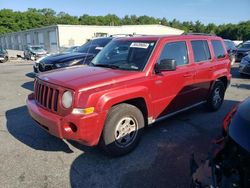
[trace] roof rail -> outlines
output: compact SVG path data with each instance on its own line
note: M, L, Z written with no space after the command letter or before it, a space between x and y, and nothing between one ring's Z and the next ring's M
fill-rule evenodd
M113 34L108 36L111 37L130 37L143 36L149 36L145 34L138 34L132 33L134 34Z
M198 35L211 36L216 36L218 35L206 33L187 33L185 32L181 35Z
M109 35L109 37L130 37L134 35L132 34L111 34L113 35Z

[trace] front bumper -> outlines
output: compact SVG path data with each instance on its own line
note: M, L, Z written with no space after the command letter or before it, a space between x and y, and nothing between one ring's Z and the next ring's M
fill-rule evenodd
M51 134L59 138L63 139L74 140L79 142L85 145L92 146L97 145L99 141L99 138L101 134L103 126L103 121L99 118L103 117L102 114L92 113L94 114L84 116L82 115L76 115L70 114L64 117L58 115L48 111L37 105L34 98L33 94L29 94L27 101L27 105L29 112L31 116L38 124L41 127Z

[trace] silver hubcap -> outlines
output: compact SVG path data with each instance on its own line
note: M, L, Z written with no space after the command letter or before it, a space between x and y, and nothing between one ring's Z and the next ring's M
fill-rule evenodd
M138 124L136 120L134 118L130 117L123 117L118 123L116 127L115 134L115 140L117 144L121 147L125 147L129 146L133 142L136 137L138 129Z
M214 106L217 106L221 103L222 99L220 93L220 88L216 88L214 91L213 102Z

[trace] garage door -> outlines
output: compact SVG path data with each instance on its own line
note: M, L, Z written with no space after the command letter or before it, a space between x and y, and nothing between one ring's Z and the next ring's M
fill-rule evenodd
M43 32L39 32L38 35L38 44L44 47L44 36Z
M17 38L18 40L18 46L19 50L23 50L22 49L21 36L19 34Z
M26 37L27 45L31 45L31 38L30 34L27 34Z
M58 50L57 39L56 32L54 31L50 31L49 34L49 38L50 52L57 52Z

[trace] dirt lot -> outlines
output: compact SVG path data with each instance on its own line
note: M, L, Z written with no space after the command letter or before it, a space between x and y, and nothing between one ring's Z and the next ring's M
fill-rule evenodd
M33 64L25 62L9 62L5 64L0 64L0 105L0 187L93 187L166 187L170 188L179 187L187 188L189 183L189 160L191 153L195 153L196 157L200 160L206 156L208 146L212 138L219 134L221 127L221 123L224 116L234 104L250 96L250 77L241 78L238 73L236 67L232 68L233 77L232 84L227 91L224 103L220 111L213 113L208 113L202 106L181 114L169 119L156 124L152 127L147 129L141 143L134 152L124 157L112 159L103 155L99 150L82 146L74 142L64 141L58 139L50 135L35 125L35 124L29 116L25 104L25 100L27 96L33 89L33 79L31 73Z

